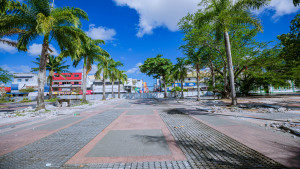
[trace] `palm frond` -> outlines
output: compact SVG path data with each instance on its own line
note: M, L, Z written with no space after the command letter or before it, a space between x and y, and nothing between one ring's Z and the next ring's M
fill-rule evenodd
M1 42L5 44L9 44L8 45L13 47L17 47L18 43L17 45L17 42L5 39L0 39L0 43Z
M233 7L232 10L238 11L252 9L258 9L266 5L268 5L268 3L272 0L240 0L236 2Z

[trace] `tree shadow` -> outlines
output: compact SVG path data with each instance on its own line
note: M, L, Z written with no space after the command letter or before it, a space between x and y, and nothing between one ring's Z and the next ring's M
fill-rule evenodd
M148 144L154 144L154 143L158 144L163 148L167 148L168 144L166 143L175 143L180 146L186 157L190 157L188 161L195 163L197 167L214 168L258 168L286 168L280 164L268 159L268 158L257 152L253 150L249 151L243 147L239 150L243 153L238 152L235 150L226 150L224 146L222 148L217 145L210 146L211 143L208 143L204 141L190 141L193 136L183 137L179 137L176 141L172 140L166 140L164 136L135 135L135 137L140 140L141 139L146 140L145 143Z

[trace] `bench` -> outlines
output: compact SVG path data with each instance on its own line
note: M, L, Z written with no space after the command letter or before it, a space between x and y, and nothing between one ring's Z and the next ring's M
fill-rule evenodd
M62 107L62 103L65 102L66 102L68 107L75 105L79 105L81 103L80 99L57 99L56 102L56 106L58 107Z

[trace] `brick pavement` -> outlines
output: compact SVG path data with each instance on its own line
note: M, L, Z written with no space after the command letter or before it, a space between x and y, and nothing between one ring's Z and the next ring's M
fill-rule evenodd
M191 117L178 111L170 109L168 104L160 104L155 101L145 99L119 105L115 108L110 109L71 126L54 133L33 143L6 154L0 157L0 168L48 168L46 164L51 163L50 168L99 168L148 169L160 168L167 169L212 168L285 168L285 167L256 151L231 138ZM89 144L95 145L112 129L119 130L126 129L126 127L132 131L136 130L155 129L162 129L165 136L168 132L172 133L167 137L168 146L173 145L177 145L185 156L187 160L182 160L176 161L172 160L143 157L136 157L136 162L134 157L127 161L107 163L99 161L74 163L65 163ZM143 113L136 112L139 107ZM147 112L155 110L154 114ZM141 122L138 117L140 113ZM128 157L123 158L128 160ZM97 139L92 143L94 139Z
M102 113L87 119L68 128L59 131L53 134L39 140L33 143L23 147L17 150L0 157L0 168L6 169L11 168L34 168L38 169L45 168L46 164L51 163L51 167L60 167L92 139L98 134L114 120L124 111L122 110L107 110Z

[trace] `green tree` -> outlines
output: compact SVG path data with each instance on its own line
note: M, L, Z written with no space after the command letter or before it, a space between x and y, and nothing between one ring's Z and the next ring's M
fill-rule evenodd
M261 26L258 20L251 15L249 9L257 9L266 4L270 0L240 0L235 3L231 0L203 0L202 2L207 4L207 6L204 10L196 14L196 23L200 29L204 25L208 24L213 23L215 28L216 38L220 40L223 34L224 41L226 54L227 58L228 69L230 82L231 95L232 101L232 105L236 105L237 103L236 97L233 67L232 61L231 46L229 34L230 28L232 28L232 24L241 24L252 25L256 27L257 29L261 30Z
M123 86L125 86L123 85L127 82L127 78L128 78L126 74L124 73L127 71L124 71L118 70L117 74L118 86L118 98L120 98L120 86L122 82Z
M42 46L41 57L39 66L38 81L38 86L37 109L45 109L44 98L44 89L46 78L46 63L48 59L49 53L52 52L49 46L52 40L56 40L61 51L68 49L73 52L74 48L74 40L84 36L84 32L79 28L81 25L80 19L88 19L87 14L82 10L78 8L72 8L68 7L60 8L52 8L50 5L48 0L27 0L26 3L11 2L11 9L7 10L7 15L1 15L0 20L1 26L1 32L6 32L13 29L22 29L26 31L18 35L18 49L26 49L29 44L40 36L42 36L43 40Z
M187 59L185 58L176 58L177 62L174 66L172 72L172 74L175 80L179 80L181 84L181 96L182 100L184 98L183 89L183 84L184 80L187 76L187 74L189 70L188 65L189 67L189 63ZM175 88L175 85L174 86Z
M4 70L4 69L0 67L0 83L5 83L3 84L10 82L13 77L7 70Z
M65 73L69 72L68 69L69 69L69 65L63 65L67 62L59 59L52 55L49 55L49 60L47 64L46 65L46 70L50 72L49 73L48 80L50 85L49 98L50 100L52 97L52 93L53 79L54 73L58 73L59 75L63 77L61 73ZM39 66L40 62L40 55L38 58L35 59L37 60L32 62ZM39 68L32 68L32 71L36 72L39 71Z
M183 17L179 23L179 26L185 35L183 40L187 43L179 47L182 49L184 54L186 55L188 59L192 64L197 74L197 100L200 101L200 88L199 84L200 76L200 69L206 66L211 69L211 73L213 90L216 90L215 84L215 74L216 76L215 67L216 61L226 64L226 62L222 56L224 56L222 50L219 48L220 44L215 41L215 36L213 32L213 28L210 24L203 26L200 28L195 25L195 14L188 14L187 16ZM225 76L225 82L227 82L227 78ZM221 56L221 60L217 57ZM226 67L223 70L226 71ZM224 96L225 94L227 92L224 92ZM226 86L228 85L223 85Z
M162 58L162 54L161 56L160 54L153 58L147 58L143 65L139 66L141 72L144 73L149 76L152 76L157 79L161 77L164 83L164 98L167 98L167 83L169 82L170 78L170 72L173 66L171 61L169 60L171 59Z
M99 62L97 66L97 72L95 74L95 79L100 80L101 80L101 75L102 73L102 77L103 91L103 95L102 100L106 100L105 91L105 83L106 83L105 81L108 77L109 79L109 65L110 59L107 59L109 60L103 62Z
M295 81L296 85L300 87L300 73L299 75L300 69L300 14L299 14L295 16L295 18L291 21L290 32L290 33L280 35L278 38L281 42L282 47L283 45L282 52L280 53L280 57L284 60L285 65L283 71L289 76L289 80L291 80Z
M88 73L89 73L92 68L92 64L93 65L95 61L101 62L105 62L109 55L107 52L100 47L99 46L100 44L104 44L104 41L102 40L93 40L90 38L86 36L86 41L83 41L80 46L77 47L77 55L75 56L73 64L76 67L83 59L84 64L83 65L83 78L82 89L83 93L82 98L82 102L87 103L86 97L87 81L86 83Z
M6 37L20 34L21 33L25 33L25 31L20 29L15 28L11 29L5 29L1 27L0 28L0 42L11 46L13 47L17 47L17 42L3 37ZM7 11L11 8L13 8L12 4L11 6L12 1L4 0L0 0L0 17L5 17L3 16L7 15ZM21 2L17 2L15 3L19 3Z
M114 93L114 83L117 79L119 70L118 71L118 67L123 66L123 64L119 61L114 61L112 58L109 62L109 77L111 81L112 85L112 98L115 98Z

